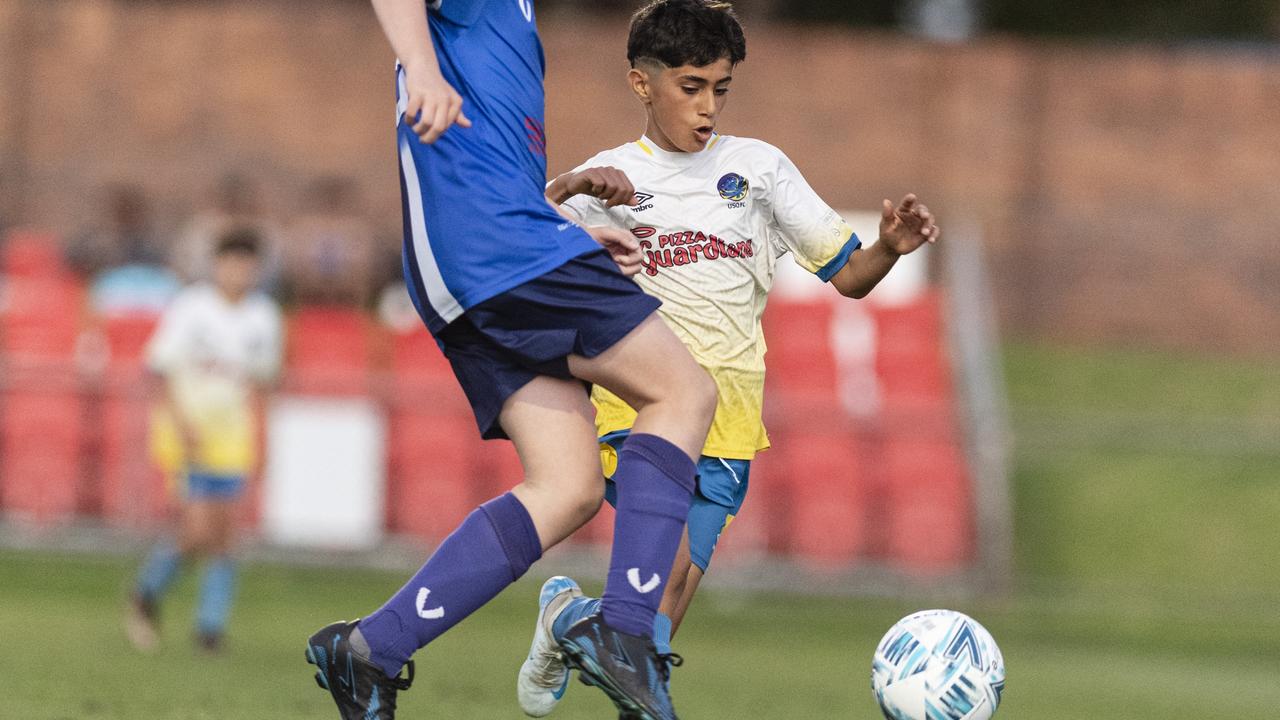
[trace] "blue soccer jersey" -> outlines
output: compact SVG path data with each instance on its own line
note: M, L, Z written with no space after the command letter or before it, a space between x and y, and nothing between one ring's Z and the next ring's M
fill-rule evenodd
M532 0L439 0L428 4L429 24L443 78L462 95L464 113L473 121L473 128L452 127L433 145L424 145L401 119L398 135L406 234L404 255L406 278L414 304L434 334L475 305L545 273L599 247L585 231L560 217L545 201L546 164L544 124L544 58L533 15ZM403 115L407 102L403 68L397 68L398 115Z

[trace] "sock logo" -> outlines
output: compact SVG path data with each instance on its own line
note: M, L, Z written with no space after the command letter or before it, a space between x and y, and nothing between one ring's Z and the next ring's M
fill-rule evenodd
M445 614L444 607L426 608L426 602L430 593L429 589L422 586L419 590L416 601L416 609L419 616L424 619L431 620L442 619Z
M661 579L658 574L654 573L648 581L642 584L640 578L640 572L639 568L633 567L627 571L627 578L631 586L638 592L642 594L648 594L658 587L661 583Z

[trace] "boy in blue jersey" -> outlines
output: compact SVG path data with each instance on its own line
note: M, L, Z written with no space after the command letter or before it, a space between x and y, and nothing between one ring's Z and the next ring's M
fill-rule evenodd
M346 720L393 719L397 692L410 686L414 654L517 580L544 551L567 537L594 515L603 500L593 411L584 384L608 388L638 410L638 418L619 454L617 516L610 570L600 612L577 622L560 643L572 664L606 692L626 717L661 720L676 718L667 690L668 660L658 655L650 637L654 617L682 535L695 483L695 463L716 407L716 385L654 311L659 304L623 273L639 270L638 244L627 233L605 228L584 229L560 216L542 195L546 178L542 50L534 24L532 0L433 0L372 0L382 26L397 55L398 141L406 232L403 261L412 300L450 363L473 408L483 437L512 439L526 476L512 491L484 503L444 540L417 574L378 610L358 621L334 623L310 636L306 654Z
M687 525L687 539L670 574L653 632L659 652L668 655L670 638L681 623L721 535L744 503L753 456L770 445L762 420L766 350L761 321L778 262L789 253L797 263L847 297L862 298L890 271L898 257L937 239L938 231L927 208L909 194L898 206L883 201L879 241L865 248L844 220L819 197L781 150L758 140L717 134L716 127L736 66L746 55L745 37L729 3L712 0L656 0L635 13L628 43L629 85L647 112L644 137L601 153L548 185L548 197L581 223L624 229L641 239L643 272L637 276L642 288L663 301L659 313L716 381L720 402L698 462L699 478ZM559 576L544 583L532 647L517 679L517 697L526 715L547 716L561 698L569 674L561 658L561 637L576 621L597 611L599 601L584 596L574 581ZM635 408L605 388L593 390L605 476L613 479L618 448L634 430ZM618 206L615 199L635 195L644 199L637 206Z

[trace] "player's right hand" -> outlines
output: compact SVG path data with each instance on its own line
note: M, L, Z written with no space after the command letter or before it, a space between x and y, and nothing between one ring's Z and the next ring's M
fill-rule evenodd
M438 69L405 66L405 87L408 98L403 120L424 143L433 143L450 127L455 124L469 129L473 124L462 110L463 100L457 91L443 78Z
M625 173L617 168L606 166L588 168L575 173L569 178L566 188L570 196L582 194L590 195L605 201L606 207L616 207L620 205L637 205L635 188Z
M613 260L623 274L629 277L636 275L642 268L642 261L643 255L638 241L631 233L611 227L601 226L594 226L584 228L597 242L609 252Z

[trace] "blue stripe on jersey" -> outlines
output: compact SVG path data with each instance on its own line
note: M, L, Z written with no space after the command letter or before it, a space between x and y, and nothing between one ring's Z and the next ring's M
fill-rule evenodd
M835 258L816 272L817 277L824 282L829 282L847 263L852 253L861 247L861 242L856 233L851 235L849 239Z
M599 248L586 232L561 218L544 200L546 173L543 81L544 59L529 0L445 0L428 18L443 78L463 96L464 110L473 123L471 128L452 127L432 145L423 145L401 119L398 129L398 146L406 208L405 251L409 285L427 325L435 332L473 306ZM407 103L402 68L397 70L397 109L402 116Z

